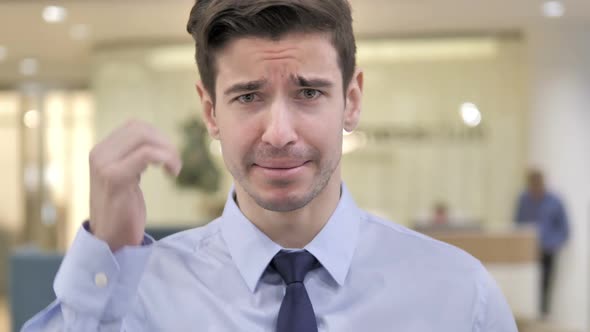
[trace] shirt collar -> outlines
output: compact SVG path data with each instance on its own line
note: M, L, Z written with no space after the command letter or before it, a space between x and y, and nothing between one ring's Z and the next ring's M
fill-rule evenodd
M234 192L233 187L228 197L221 219L221 232L233 260L250 290L254 292L260 278L272 259L282 248L268 237L246 218L239 209L234 199ZM342 184L341 198L334 212L324 227L308 245L304 248L314 255L337 283L342 287L348 273L358 238L361 214L344 184Z

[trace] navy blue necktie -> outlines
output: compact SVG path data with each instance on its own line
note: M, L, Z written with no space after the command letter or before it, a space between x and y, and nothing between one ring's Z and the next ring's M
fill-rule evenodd
M288 252L280 251L273 259L271 264L274 268L281 276L287 286L285 295L280 308L277 325L277 332L318 332L317 325L314 311L308 294L303 283L305 277L308 272L316 267L318 262L312 254L306 251Z

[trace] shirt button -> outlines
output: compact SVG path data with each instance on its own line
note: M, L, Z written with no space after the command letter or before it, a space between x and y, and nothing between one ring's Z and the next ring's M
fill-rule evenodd
M108 278L105 273L100 272L102 273L96 273L94 280L96 286L100 288L103 288L107 286L108 282Z

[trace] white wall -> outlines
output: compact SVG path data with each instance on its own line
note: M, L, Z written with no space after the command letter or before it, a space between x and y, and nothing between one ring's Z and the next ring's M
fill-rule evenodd
M531 164L537 165L545 171L550 187L554 188L564 199L570 218L572 231L569 243L560 255L553 302L553 319L563 326L582 331L586 331L589 327L588 317L590 312L589 301L588 248L590 213L590 49L589 24L573 23L560 23L556 21L546 21L542 24L532 27L528 32L531 81L531 104L529 136L529 160Z
M446 201L451 210L483 222L489 228L501 228L511 225L515 198L521 189L522 173L525 164L526 76L524 70L522 41L518 38L494 38L495 51L485 56L455 57L416 56L397 61L376 62L359 59L360 66L365 70L365 88L360 130L369 127L426 128L430 131L443 130L450 127L467 130L460 117L459 108L463 102L472 102L478 105L483 117L482 125L485 136L480 140L461 140L438 138L425 140L396 137L378 146L369 145L364 149L344 157L343 176L361 206L376 211L401 224L410 224L420 213L429 212L436 200Z

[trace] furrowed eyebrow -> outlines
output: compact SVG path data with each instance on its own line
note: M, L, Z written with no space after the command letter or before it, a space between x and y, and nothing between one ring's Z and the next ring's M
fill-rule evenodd
M325 79L315 78L307 78L297 75L299 76L293 76L292 79L295 84L302 87L309 88L329 88L333 86L333 83L330 81Z
M267 80L256 80L258 81L253 81L237 83L233 85L223 92L225 96L233 94L240 93L248 92L261 89L263 87L267 84Z

